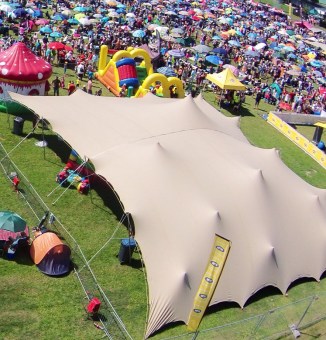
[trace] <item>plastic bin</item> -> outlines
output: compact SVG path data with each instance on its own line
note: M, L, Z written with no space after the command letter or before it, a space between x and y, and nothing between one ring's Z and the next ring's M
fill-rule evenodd
M118 256L120 263L120 264L129 263L131 259L133 253L136 246L136 242L135 241L133 238L126 238L121 240L121 244Z
M23 132L24 120L22 117L15 117L13 127L13 133L17 135L22 135Z

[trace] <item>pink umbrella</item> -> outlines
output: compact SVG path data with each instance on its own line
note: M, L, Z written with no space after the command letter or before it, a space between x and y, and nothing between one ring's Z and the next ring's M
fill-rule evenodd
M35 23L37 25L45 25L49 24L50 20L41 18L41 19L36 20Z
M230 64L226 64L222 66L224 67L223 68L227 69L225 68L227 68L231 70L233 74L237 77L239 76L239 70L234 66Z

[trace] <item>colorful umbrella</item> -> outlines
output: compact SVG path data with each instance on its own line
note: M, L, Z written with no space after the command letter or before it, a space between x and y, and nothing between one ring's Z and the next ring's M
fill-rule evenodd
M177 75L173 69L169 67L161 67L157 69L157 72L166 76L167 77L172 77L177 76Z
M137 38L141 38L145 37L146 33L142 30L139 29L139 30L134 31L132 34L132 36Z
M45 34L49 34L53 32L53 31L49 26L45 26L41 28L40 31L41 33Z
M51 34L50 32L50 37L56 38L60 38L64 35L62 33L58 32L52 32Z
M191 48L193 49L199 53L207 53L211 51L212 49L213 48L205 45L204 45L201 44L197 45Z
M210 55L206 56L205 60L210 63L214 65L219 65L223 63L221 59L217 56L213 55Z
M87 12L89 10L88 7L87 7L78 6L73 9L75 12Z
M224 67L223 68L227 69L225 68L227 68L231 70L233 74L237 77L239 76L239 70L234 66L230 64L226 64L222 66Z
M26 221L22 219L19 215L13 212L9 211L1 211L0 214L0 229L9 231L14 232L21 232L25 230L26 226Z
M171 49L173 50L169 50L168 53L170 56L179 57L179 58L184 57L184 52L180 50L176 49Z
M238 41L234 40L230 40L229 42L228 40L228 44L232 46L239 47L241 47L241 45Z
M60 42L50 42L48 45L49 48L55 50L63 50L65 49L66 45Z

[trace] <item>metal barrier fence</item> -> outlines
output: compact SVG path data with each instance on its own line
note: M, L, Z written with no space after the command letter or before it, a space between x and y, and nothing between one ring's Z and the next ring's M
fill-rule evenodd
M132 339L117 313L97 281L95 276L86 259L77 242L56 216L52 215L50 226L52 230L56 231L70 248L72 253L72 261L76 268L83 268L82 272L75 270L74 271L82 287L85 294L85 307L90 299L94 296L101 298L101 309L99 315L99 321L106 336L111 339ZM12 173L16 173L21 180L19 186L19 198L22 199L22 204L25 204L31 212L35 221L40 221L46 212L50 210L29 181L10 158L7 153L2 144L0 142L0 166L3 172L10 182Z
M230 323L208 329L200 330L194 333L188 333L177 336L166 338L164 340L178 339L179 340L204 340L233 339L231 340L256 339L275 340L290 335L297 338L304 329L321 321L326 319L326 291L316 295L305 298L284 306L269 310L265 313ZM326 330L324 335L326 338Z

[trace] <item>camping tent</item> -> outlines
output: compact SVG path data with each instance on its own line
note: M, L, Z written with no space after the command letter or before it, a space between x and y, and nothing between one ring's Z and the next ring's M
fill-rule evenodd
M33 242L30 249L30 254L33 261L36 264L40 271L47 275L56 276L62 275L70 271L70 256L71 252L69 247L63 243L55 233L50 232L46 232L36 237Z
M309 185L288 169L280 159L277 151L257 148L248 143L239 128L237 118L226 118L201 98L162 99L150 94L141 99L118 98L91 96L79 90L72 95L65 97L42 97L34 98L12 93L12 98L27 106L49 121L56 132L66 140L81 154L90 158L99 174L105 177L112 185L122 201L126 211L132 215L135 227L135 238L141 250L146 267L149 290L149 316L147 324L147 337L169 322L182 321L187 324L211 253L216 234L230 241L231 247L218 283L209 304L213 305L223 301L235 301L242 307L256 291L270 285L285 293L292 282L301 277L320 278L326 267L326 191Z
M226 68L225 70L219 73L207 74L206 78L215 84L220 88L224 90L245 90L245 85L242 84L235 76L229 68Z

